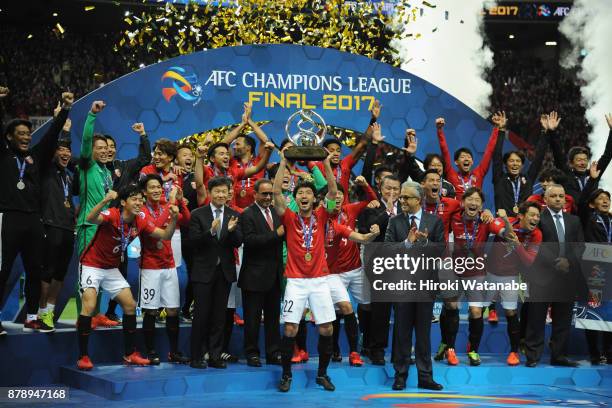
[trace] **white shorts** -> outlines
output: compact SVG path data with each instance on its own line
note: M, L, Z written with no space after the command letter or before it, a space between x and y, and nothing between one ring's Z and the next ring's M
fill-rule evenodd
M327 281L330 291L333 303L336 304L342 302L350 302L350 298L348 293L339 275L337 274L328 274L327 277Z
M284 322L289 323L299 324L306 306L307 300L316 322L316 324L322 324L334 321L336 317L334 305L328 283L327 276L315 278L288 278L287 280L282 307L282 316Z
M182 258L181 235L180 228L176 228L176 229L171 239L171 245L176 269L182 266Z
M126 280L121 274L118 268L106 269L97 268L89 266L79 265L80 269L79 283L81 295L85 288L94 288L99 293L100 288L109 294L112 300L125 288L129 288L130 286Z
M140 289L138 303L140 308L149 309L157 309L161 307L166 308L176 308L180 307L180 293L178 277L176 268L170 268L168 269L141 269L140 274Z
M501 303L504 310L516 310L518 307L519 290L492 290L489 296L491 300L501 299ZM519 282L519 276L502 276L489 273L487 275L487 282L496 283L510 283L513 281Z
M344 286L358 304L370 304L370 295L367 278L364 272L363 266L356 269L338 274Z

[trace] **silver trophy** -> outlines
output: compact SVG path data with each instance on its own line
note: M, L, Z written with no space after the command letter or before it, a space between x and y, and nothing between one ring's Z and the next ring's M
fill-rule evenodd
M287 160L306 161L320 161L326 158L328 154L324 148L320 146L326 135L326 125L322 117L312 110L307 109L303 109L296 112L289 117L286 123L285 130L288 138L292 141L294 145L286 149L284 155Z

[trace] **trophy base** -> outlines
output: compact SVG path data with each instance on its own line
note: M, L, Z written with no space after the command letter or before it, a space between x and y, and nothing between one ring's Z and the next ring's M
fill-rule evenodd
M327 151L323 147L317 146L293 146L285 149L284 155L287 160L296 161L321 161L325 159L328 155Z

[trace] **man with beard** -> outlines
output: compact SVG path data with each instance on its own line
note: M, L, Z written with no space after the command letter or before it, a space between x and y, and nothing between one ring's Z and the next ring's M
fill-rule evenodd
M487 282L496 283L508 283L519 281L519 273L532 265L538 253L542 238L542 234L537 226L540 220L540 208L538 204L529 201L521 203L517 216L508 218L505 209L498 209L498 218L492 223L491 230L496 236L491 252L488 257L487 270ZM508 365L513 366L520 364L519 354L520 332L519 318L517 314L519 291L512 289L490 292L491 299L499 297L506 316L507 324L507 332L510 343L510 352L506 360Z
M566 180L563 184L567 195L574 197L579 197L580 193L584 188L589 178L588 170L591 153L587 147L579 146L575 146L569 149L566 160L562 151L561 142L558 137L551 137L551 146L553 153L555 167L561 170L566 176ZM612 159L612 115L608 114L606 120L610 129L605 149L603 154L598 161L598 169L603 174ZM552 111L549 116L549 130L554 131L561 120L558 116L557 112Z
M0 298L4 295L7 281L10 275L15 258L21 254L26 276L26 321L23 326L24 331L37 331L45 328L43 323L37 319L37 312L41 286L40 279L44 229L41 220L41 179L43 170L51 161L56 150L58 138L75 97L70 93L63 93L61 106L49 129L35 146L31 146L32 136L31 137L32 125L28 120L15 119L7 123L0 146L0 168L2 172L0 183L3 193L0 198L0 235L2 239L0 245L1 262L0 271ZM6 334L0 323L0 335ZM0 300L0 308L4 306L4 298Z
M54 331L54 309L57 298L62 288L64 279L73 253L74 247L75 211L72 199L72 175L67 168L72 158L71 145L71 139L60 139L58 143L54 158L45 169L41 188L42 218L45 230L44 238L43 267L43 275L41 281L41 293L38 314L39 318L50 331Z
M436 118L437 133L444 164L444 173L455 189L457 199L461 200L463 194L468 188L473 187L482 188L482 184L488 171L494 148L497 142L499 128L495 127L492 132L480 163L476 168L472 170L473 163L474 164L472 151L466 147L462 147L455 151L454 158L454 162L459 171L456 171L452 166L450 152L448 147L443 129L445 125L445 118Z
M77 323L78 328L79 358L76 366L81 370L91 370L93 366L88 354L88 345L92 319L91 315L96 307L98 293L101 288L120 304L124 312L123 319L123 329L125 350L123 360L126 365L150 365L150 360L143 358L135 348L136 317L135 313L136 303L133 298L129 285L118 269L127 248L131 241L142 234L146 234L157 240L169 240L174 232L179 209L175 206L170 206L171 219L166 229L156 227L153 220L141 211L143 203L142 191L137 184L129 184L118 194L112 190L107 193L103 200L93 207L86 217L87 222L99 226L94 237L81 256L79 282L82 301L82 308ZM121 207L105 209L115 198L119 198Z

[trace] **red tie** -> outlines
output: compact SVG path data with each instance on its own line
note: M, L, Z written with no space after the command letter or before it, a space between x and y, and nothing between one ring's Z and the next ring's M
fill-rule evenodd
M274 227L273 222L271 216L270 209L268 208L266 208L265 213L265 217L268 224L271 230L274 230Z

